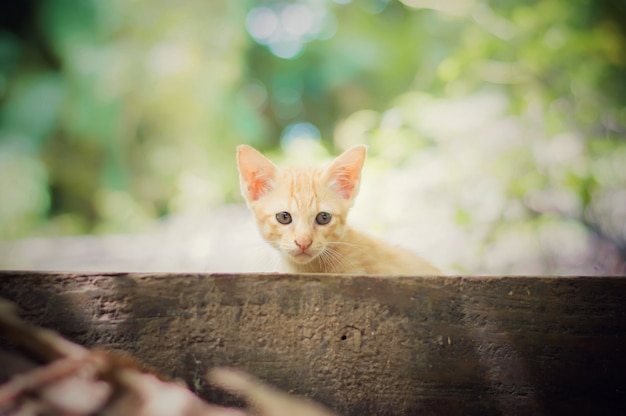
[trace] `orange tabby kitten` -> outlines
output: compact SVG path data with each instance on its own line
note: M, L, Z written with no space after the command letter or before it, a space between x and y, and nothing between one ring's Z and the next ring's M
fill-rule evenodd
M290 271L297 273L338 273L404 275L440 274L439 270L409 251L389 245L353 229L346 223L347 215L359 190L361 171L366 155L366 147L361 145L351 148L335 159L327 169L320 169L303 167L279 168L252 147L240 144L237 149L237 158L242 193L249 207L255 214L260 231L264 239L281 253Z

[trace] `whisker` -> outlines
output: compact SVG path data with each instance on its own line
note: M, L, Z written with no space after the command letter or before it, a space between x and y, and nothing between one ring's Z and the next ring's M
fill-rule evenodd
M321 259L324 264L329 266L328 268L336 272L346 272L346 271L354 268L354 263L339 252L331 247L327 247L321 254Z
M332 241L334 242L329 242L326 244L331 245L342 245L354 247L365 247L365 245L350 243L338 241Z

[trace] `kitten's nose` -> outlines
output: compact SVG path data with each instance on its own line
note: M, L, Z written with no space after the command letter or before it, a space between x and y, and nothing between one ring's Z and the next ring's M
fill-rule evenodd
M311 246L312 242L313 241L309 238L303 238L299 239L296 239L294 242L300 249L304 251L305 250Z

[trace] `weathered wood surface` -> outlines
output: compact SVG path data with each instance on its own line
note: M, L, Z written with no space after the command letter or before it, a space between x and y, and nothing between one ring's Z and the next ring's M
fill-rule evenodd
M225 399L204 382L206 370L219 364L240 367L281 388L311 397L345 415L558 414L618 414L626 411L626 278L448 277L391 278L314 275L248 275L68 274L37 272L0 272L0 296L18 303L26 320L51 328L80 344L126 351L166 376L182 378L204 399L216 401Z

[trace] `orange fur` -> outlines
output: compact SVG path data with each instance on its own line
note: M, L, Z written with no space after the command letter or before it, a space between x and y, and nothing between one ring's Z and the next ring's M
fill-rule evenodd
M347 225L347 215L358 193L362 168L366 155L366 147L362 145L351 148L335 159L327 169L304 167L279 168L250 146L240 145L237 149L237 158L242 193L249 207L255 215L260 232L264 239L281 253L290 272L303 273L336 273L401 275L440 274L439 270L409 251L389 245L355 230ZM317 222L320 212L332 215L328 223ZM281 213L289 213L281 219L289 223L280 223L276 215Z

